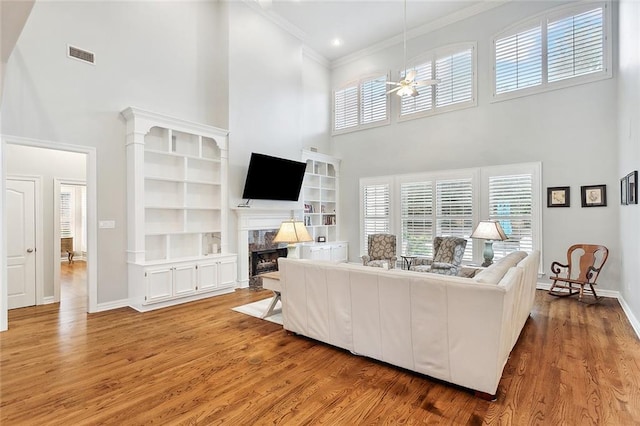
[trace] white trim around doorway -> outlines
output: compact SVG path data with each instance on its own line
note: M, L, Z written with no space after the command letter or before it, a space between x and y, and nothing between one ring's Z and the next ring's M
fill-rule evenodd
M87 292L88 300L87 307L89 313L98 312L97 293L97 168L96 148L87 146L66 144L57 142L33 139L7 135L3 135L1 139L0 154L2 161L1 186L0 222L2 226L0 232L0 236L4 237L7 224L5 212L6 198L6 145L11 144L35 147L86 154L87 213ZM0 332L8 329L7 285L6 238L2 238L2 245L0 267Z

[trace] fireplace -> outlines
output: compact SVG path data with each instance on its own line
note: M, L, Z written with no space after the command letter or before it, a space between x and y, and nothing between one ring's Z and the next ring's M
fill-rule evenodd
M293 217L297 216L301 216L302 210L296 210L277 208L258 208L253 206L250 208L239 208L235 209L238 220L237 225L238 279L238 285L241 289L249 287L252 269L251 262L251 251L268 250L275 248L273 247L260 246L260 240L256 246L255 231L271 232L271 236L265 236L265 246L267 238L272 240L283 221L289 220Z
M262 289L262 279L259 275L269 272L278 271L278 266L277 259L280 257L286 257L287 253L287 247L282 248L276 243L272 243L278 230L253 230L248 232L249 260L249 287L253 289Z

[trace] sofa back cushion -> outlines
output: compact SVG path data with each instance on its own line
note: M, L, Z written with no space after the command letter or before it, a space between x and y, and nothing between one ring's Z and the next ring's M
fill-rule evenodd
M477 274L472 278L475 282L491 284L498 284L503 277L511 267L515 266L519 262L527 256L527 253L523 251L517 251L511 253Z

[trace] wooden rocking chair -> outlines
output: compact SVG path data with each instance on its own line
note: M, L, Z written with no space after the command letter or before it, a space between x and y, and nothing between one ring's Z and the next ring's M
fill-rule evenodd
M594 288L598 276L608 257L608 249L601 245L577 244L570 247L567 252L567 258L568 264L563 264L554 261L551 265L551 271L556 275L551 278L553 283L548 293L555 296L562 297L572 296L578 293L581 302L585 290L585 286L589 286L586 290L591 292L596 300L599 299ZM577 272L572 264L573 252L580 249L583 253L580 256L577 263L578 268ZM567 291L556 291L556 289L569 290ZM566 275L560 276L561 272Z

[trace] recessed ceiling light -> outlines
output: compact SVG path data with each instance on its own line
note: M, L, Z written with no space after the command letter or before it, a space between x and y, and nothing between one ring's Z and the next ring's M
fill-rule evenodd
M340 46L344 43L343 42L340 38L334 38L331 42L332 45L336 47Z

